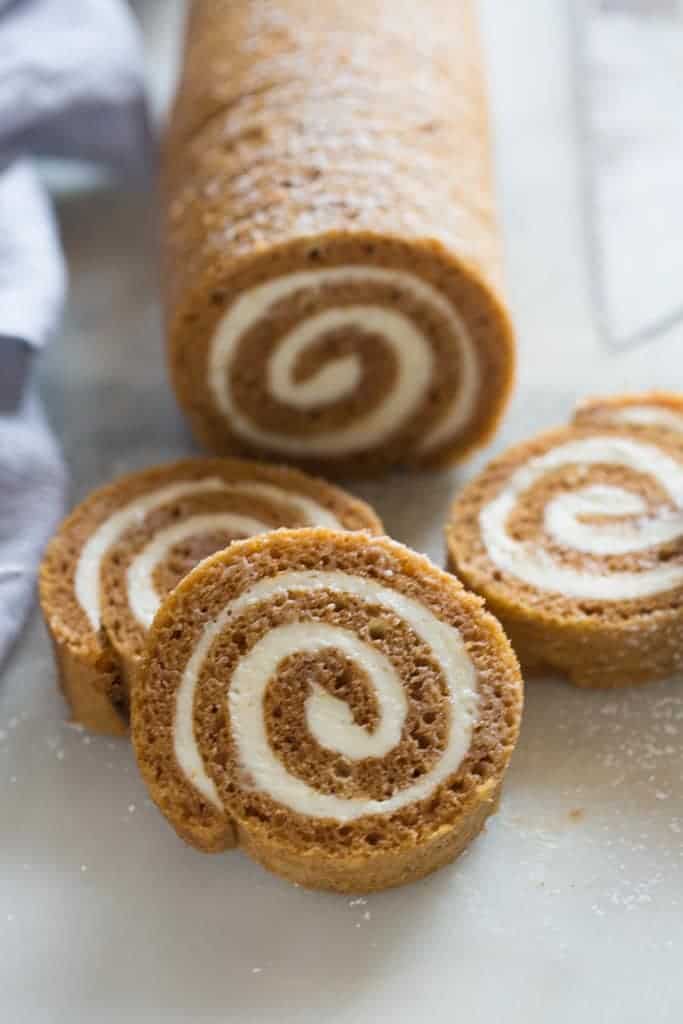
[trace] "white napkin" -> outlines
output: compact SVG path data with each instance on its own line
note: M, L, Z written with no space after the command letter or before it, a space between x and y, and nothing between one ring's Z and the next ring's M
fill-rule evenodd
M35 389L33 363L36 352L48 341L58 325L65 291L66 277L49 199L30 159L47 156L106 163L116 173L139 174L145 171L151 150L144 95L142 48L132 15L123 0L0 0L0 664L6 655L31 603L37 566L43 547L64 509L65 475L59 451L46 423Z

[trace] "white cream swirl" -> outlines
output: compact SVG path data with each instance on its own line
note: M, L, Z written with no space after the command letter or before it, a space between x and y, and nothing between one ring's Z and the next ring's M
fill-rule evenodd
M204 764L194 731L195 697L203 665L215 640L248 608L282 596L323 590L354 597L398 615L428 647L440 668L450 696L450 719L446 746L435 766L411 785L382 800L359 797L349 798L321 792L288 772L269 745L263 714L263 699L269 683L283 659L295 653L318 653L330 648L340 651L364 670L375 688L381 722L373 733L354 723L348 706L316 685L305 701L307 728L332 756L342 754L354 760L384 756L400 741L407 713L405 687L395 667L382 652L350 630L322 622L303 620L273 628L238 661L231 679L226 681L226 706L242 769L251 777L253 786L293 811L311 817L350 821L369 814L389 814L428 796L457 770L469 749L478 706L476 672L458 630L438 619L426 605L370 579L339 571L288 571L258 581L231 602L204 628L180 679L174 721L174 750L177 763L188 781L216 808L223 809L219 793Z
M340 522L331 511L305 495L261 481L226 481L218 476L190 480L179 480L151 491L128 503L104 520L90 536L82 548L76 566L74 584L76 600L86 615L93 631L99 629L101 620L100 579L101 567L106 554L130 528L141 525L150 513L181 499L216 492L266 498L292 507L306 518L308 525L326 526L333 529L341 528ZM231 528L225 519L223 527L203 521L200 526L195 517L193 530L182 523L162 533L134 562L128 574L128 596L135 616L141 624L148 625L159 604L151 582L151 574L171 547L192 535L216 528ZM271 527L252 517L243 517L244 534L263 532ZM235 525L238 530L237 516L233 516Z
M627 404L620 406L607 405L597 410L600 420L607 423L626 424L664 428L683 434L683 413L652 403L645 403L641 404Z
M379 305L361 304L331 309L309 317L281 338L265 369L271 397L298 410L323 406L353 395L362 376L362 356L353 354L331 360L306 381L296 381L295 372L299 357L312 343L334 329L356 327L380 335L391 348L397 363L396 385L377 408L359 416L346 427L301 437L288 437L278 432L262 429L240 410L231 391L231 369L242 337L259 322L267 319L274 305L304 289L314 291L322 286L355 282L387 285L398 288L438 312L449 326L460 359L461 375L458 390L439 422L420 440L420 448L427 451L455 437L473 415L479 383L478 360L471 336L459 312L438 290L412 273L367 266L346 266L286 274L241 293L224 313L211 339L208 363L208 385L218 408L240 436L252 442L290 455L335 456L378 446L396 432L418 409L427 396L433 378L434 360L431 345L421 330L404 314Z
M191 516L158 532L132 561L127 569L126 582L128 603L132 615L143 628L149 628L160 605L161 599L154 585L153 576L155 570L165 559L172 548L190 538L217 532L233 534L237 537L246 537L267 531L272 527L264 521L234 513L215 513Z
M488 556L495 565L516 578L541 590L558 593L572 598L614 601L644 598L683 585L683 564L652 561L640 571L610 571L604 568L576 568L560 562L536 543L516 539L509 534L507 527L509 517L523 494L547 474L565 466L575 466L577 473L594 465L619 466L655 480L668 496L672 504L650 514L644 499L626 487L591 483L574 491L557 494L546 506L544 517L545 530L557 544L569 550L600 556L639 553L683 536L683 465L654 445L619 436L594 436L564 443L519 467L510 477L495 498L480 510L481 534Z

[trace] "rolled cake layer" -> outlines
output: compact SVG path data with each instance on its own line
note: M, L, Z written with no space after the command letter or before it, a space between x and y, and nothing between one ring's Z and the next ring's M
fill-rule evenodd
M339 489L296 471L238 460L194 458L132 474L92 493L63 523L45 552L40 575L40 602L54 645L61 685L75 719L96 732L123 733L127 728L129 688L139 661L147 629L163 596L201 559L238 538L284 526L322 525L342 529L381 532L381 524L371 509Z
M607 423L599 426L575 426L546 433L503 454L468 485L454 504L447 532L450 566L466 584L483 596L492 612L501 619L525 671L559 671L580 687L618 687L667 677L683 669L683 436L674 431Z
M188 32L184 70L167 139L164 159L166 299L169 363L176 393L198 437L214 451L267 453L337 473L369 473L398 464L437 464L455 460L486 440L496 426L510 389L514 358L511 327L501 299L499 238L493 209L483 78L472 3L431 0L424 4L400 3L390 19L379 0L361 5L329 0L312 6L302 0L284 0L276 6L248 0L239 4L195 2Z
M523 689L517 663L502 629L477 598L427 560L389 539L322 529L282 530L235 544L199 565L167 598L153 622L143 674L132 698L132 736L139 764L154 800L183 839L208 853L238 844L269 869L303 885L347 891L370 891L416 879L452 860L478 831L496 805L502 779L517 736Z
M659 429L670 430L683 435L683 395L671 392L652 391L648 392L589 398L580 403L576 410L573 422L579 426L624 425L646 429Z

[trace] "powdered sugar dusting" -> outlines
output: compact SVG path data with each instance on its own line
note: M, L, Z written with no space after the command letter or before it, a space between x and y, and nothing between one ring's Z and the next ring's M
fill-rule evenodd
M498 822L521 838L527 855L520 866L532 885L541 885L546 895L585 891L593 897L589 905L599 918L632 912L646 905L657 906L664 898L669 909L683 905L679 892L683 892L683 760L680 753L683 734L683 688L679 679L664 683L621 691L577 691L565 684L540 681L529 686L526 719ZM535 779L536 813L529 812L529 802L514 791L517 771L524 780ZM559 857L565 868L559 874L553 868Z

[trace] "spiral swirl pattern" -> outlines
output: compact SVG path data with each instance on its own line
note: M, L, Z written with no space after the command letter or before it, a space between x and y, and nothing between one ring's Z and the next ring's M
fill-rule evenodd
M493 808L518 729L522 687L516 660L497 622L482 609L481 602L426 559L385 538L316 528L276 532L238 542L199 565L168 597L152 624L145 671L134 691L133 734L138 760L153 797L181 836L204 851L239 844L268 867L298 882L350 891L379 888L425 874L456 856Z
M287 274L240 294L224 314L212 339L208 363L208 384L218 408L243 440L292 456L324 457L344 455L379 446L402 429L426 405L436 372L433 347L423 328L403 313L379 304L355 304L326 309L304 319L278 340L265 368L269 395L285 407L299 411L320 408L354 396L363 383L363 361L361 351L332 358L304 380L297 378L297 366L306 352L331 333L348 329L378 336L388 348L396 364L395 384L374 409L359 409L353 421L336 429L294 437L261 427L242 411L231 390L232 367L243 338L259 323L266 321L278 304L329 285L378 284L402 291L442 318L448 328L455 357L460 368L459 381L439 419L418 442L419 451L427 452L454 439L473 416L479 387L479 373L476 349L462 317L444 295L412 273L366 266L347 266Z
M406 4L399 17L387 19L382 4L313 5L287 0L265 13L260 0L205 6L189 23L184 67L164 149L164 205L165 293L170 371L177 396L201 442L217 452L282 456L344 475L369 475L395 466L440 464L460 459L491 436L512 386L513 333L500 295L501 250L494 211L483 70L478 44L475 0L424 0L415 11ZM389 87L376 89L378 75Z
M307 726L327 750L356 759L384 756L400 739L406 717L407 703L402 683L392 663L371 645L348 630L316 622L281 625L267 634L241 659L234 670L229 691L230 717L243 769L253 778L255 785L279 803L300 814L346 821L369 814L388 814L429 796L448 776L456 772L468 748L477 706L475 673L458 631L437 619L427 608L402 594L368 580L342 572L289 572L258 582L225 607L220 616L205 627L184 672L178 695L175 725L175 752L179 765L196 788L216 806L222 806L216 788L203 765L193 732L195 692L201 668L212 643L232 620L251 607L285 593L325 591L332 596L353 596L368 604L400 616L431 651L447 686L449 716L447 745L435 767L412 785L384 800L353 799L319 792L287 772L270 748L263 722L262 705L264 692L279 664L294 653L317 653L330 647L341 651L365 668L376 692L380 711L380 726L369 736L353 722L347 707L321 689L314 689L306 701Z
M208 477L201 479L176 481L154 490L127 504L103 521L87 540L79 556L75 574L75 594L93 629L100 627L100 574L104 557L130 528L144 521L146 517L155 511L180 500L218 492L227 495L241 494L283 501L297 508L311 525L341 526L339 521L329 510L303 495L295 494L269 484L253 481L227 482L219 477ZM195 517L175 526L154 539L129 569L128 594L135 616L142 625L149 625L160 602L151 582L151 573L171 547L187 537L208 530L226 529L242 536L260 532L269 528L268 524L254 518L227 513L218 517Z
M651 554L653 548L683 538L683 465L653 444L631 438L607 435L568 441L515 469L494 499L483 506L480 513L481 535L489 558L500 569L540 590L556 592L568 597L613 601L637 600L683 585L683 564L661 564L653 558L636 571L614 570L603 566L575 568L561 561L542 547L514 538L506 527L517 502L524 500L524 494L545 477L558 471L580 466L584 475L593 466L618 467L655 481L667 498L651 511L645 499L625 486L586 483L571 490L562 490L547 503L544 513L545 532L561 549L597 556Z
M91 493L64 521L46 551L41 569L40 592L42 610L54 642L62 687L76 719L96 731L119 734L127 729L128 696L143 653L147 631L164 597L199 561L237 539L286 527L323 526L336 529L381 532L381 524L369 506L321 480L281 467L226 458L192 458L129 474Z

